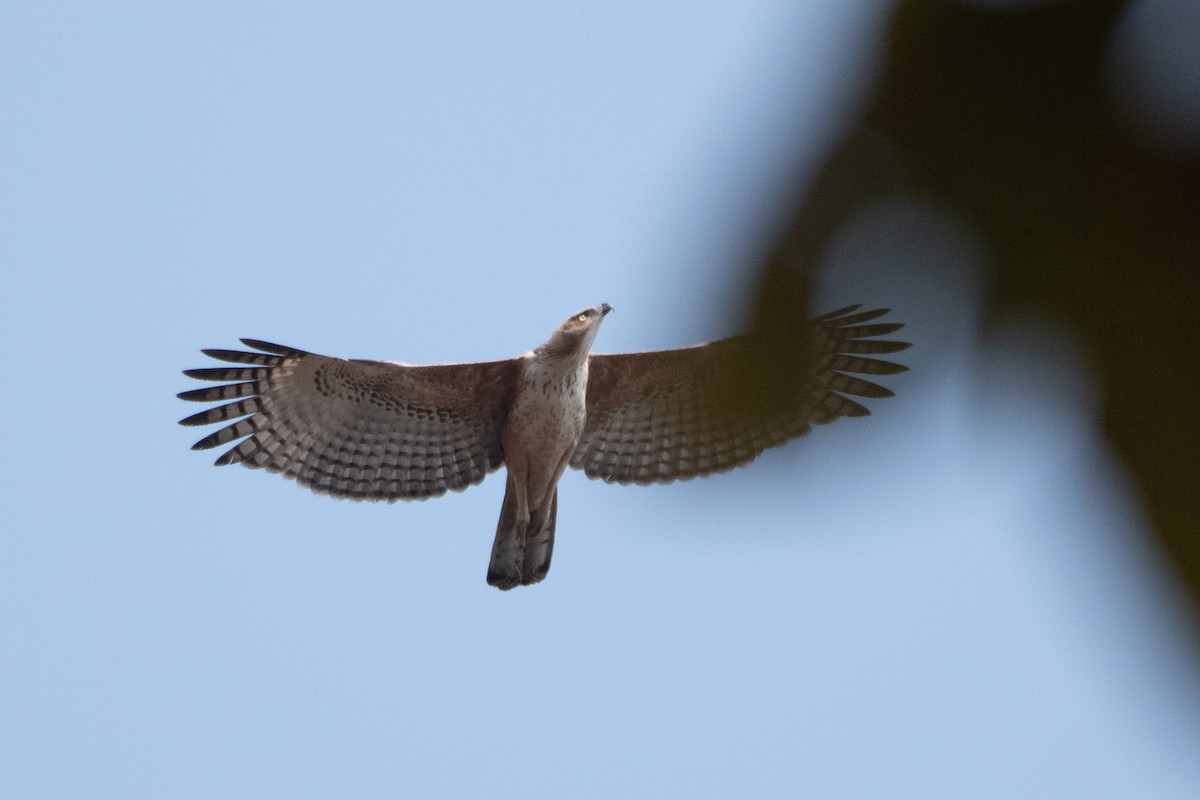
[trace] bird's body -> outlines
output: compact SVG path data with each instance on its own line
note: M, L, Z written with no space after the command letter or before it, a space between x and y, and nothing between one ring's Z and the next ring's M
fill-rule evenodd
M778 361L752 337L737 337L679 350L603 355L589 353L601 323L611 308L604 303L571 315L541 347L515 358L488 362L419 366L388 362L335 359L255 340L242 341L259 352L204 350L207 355L239 366L184 371L193 378L234 383L181 393L183 400L236 400L181 420L185 426L240 419L197 442L193 449L206 449L244 438L216 461L275 470L317 492L355 499L424 499L476 484L502 464L508 467L506 490L488 570L488 583L503 589L539 582L549 569L555 536L559 480L568 465L607 482L646 484L721 472L750 461L760 452L841 416L865 416L867 409L847 396L886 397L891 391L848 373L879 375L904 371L904 366L866 356L899 351L909 344L873 338L901 328L897 323L863 324L887 312L846 308L811 320L801 362Z
M571 330L560 329L548 343L520 358L520 375L501 437L508 474L505 495L488 572L488 583L503 589L541 580L548 571L553 548L557 507L557 485L577 445L585 424L589 349L603 317L612 309L606 303L573 316L567 323Z

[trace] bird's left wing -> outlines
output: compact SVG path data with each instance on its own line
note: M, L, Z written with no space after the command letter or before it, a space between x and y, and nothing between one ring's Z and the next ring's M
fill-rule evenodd
M891 396L891 390L849 373L874 376L903 372L907 367L869 356L897 352L910 344L874 338L900 329L899 323L869 323L888 312L884 309L861 312L853 305L811 320L805 327L806 335L791 353L774 352L753 336L741 336L683 349L623 354L590 355L585 428L569 465L605 482L650 484L721 472L750 461L765 449L809 432L811 424L827 423L842 416L864 416L870 411L847 395L873 398Z
M352 499L405 500L433 497L478 483L504 462L500 436L519 365L515 359L479 363L414 366L378 361L336 359L257 340L242 339L243 344L259 352L204 350L205 355L237 366L186 370L188 377L233 383L179 393L181 399L196 401L234 400L179 421L184 425L201 425L240 419L197 442L192 449L209 449L247 437L216 460L217 465L237 463L279 472L314 491Z

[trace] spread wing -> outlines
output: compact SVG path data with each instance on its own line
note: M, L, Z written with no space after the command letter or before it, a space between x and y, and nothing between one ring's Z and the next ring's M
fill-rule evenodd
M811 424L825 424L839 417L868 415L868 409L846 395L874 398L892 396L892 391L848 372L873 376L903 372L907 367L870 357L909 348L909 343L874 339L903 327L894 323L865 324L887 313L888 308L856 313L859 306L851 306L811 320L810 337L796 354L767 353L751 335L675 350L590 356L585 428L570 465L606 482L651 484L725 471L749 462L765 449L809 432Z
M235 463L277 471L316 492L358 499L424 499L476 484L504 462L500 435L518 367L515 360L462 364L415 366L376 361L336 359L255 340L242 339L243 344L260 352L204 350L205 355L238 366L187 370L184 374L197 379L234 383L182 392L179 398L195 401L234 400L181 420L182 425L201 425L238 420L197 442L192 449L210 449L247 437L216 460L217 466Z

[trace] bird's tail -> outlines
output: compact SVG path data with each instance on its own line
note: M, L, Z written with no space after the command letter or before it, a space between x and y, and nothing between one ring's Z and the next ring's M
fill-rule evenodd
M507 590L520 585L530 585L541 581L549 571L553 549L556 522L557 502L557 488L553 489L548 512L544 517L535 513L525 531L520 531L517 518L517 504L513 488L509 484L504 498L488 569L487 583L502 590ZM539 517L546 521L537 531Z

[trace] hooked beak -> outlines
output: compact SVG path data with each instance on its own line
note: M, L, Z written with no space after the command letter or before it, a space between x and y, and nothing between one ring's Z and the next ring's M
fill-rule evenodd
M598 308L602 315L606 315L614 309L607 303L603 303L598 306Z

